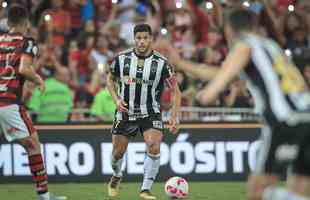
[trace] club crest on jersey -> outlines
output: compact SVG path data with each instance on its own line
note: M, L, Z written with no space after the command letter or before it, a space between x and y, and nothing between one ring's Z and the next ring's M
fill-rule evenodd
M156 73L157 71L158 62L155 60L152 61L151 69L151 73Z

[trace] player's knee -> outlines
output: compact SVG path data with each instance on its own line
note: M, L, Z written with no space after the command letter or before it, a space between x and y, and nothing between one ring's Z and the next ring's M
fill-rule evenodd
M41 153L40 145L39 141L32 137L28 137L30 138L25 139L21 142L20 143L25 149L28 154L36 154Z
M157 155L160 154L160 143L151 143L147 145L148 147L148 153L153 155Z

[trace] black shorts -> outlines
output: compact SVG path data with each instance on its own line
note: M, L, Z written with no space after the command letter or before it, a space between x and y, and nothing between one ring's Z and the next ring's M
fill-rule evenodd
M153 115L143 118L138 118L138 119L134 121L122 120L114 120L113 125L111 132L112 134L117 135L123 135L129 137L133 137L137 135L139 133L143 134L146 131L150 129L154 129L158 130L162 132L163 130L163 124L160 113L155 115Z
M258 174L270 174L281 175L286 172L288 166L292 167L293 174L303 175L310 176L310 123L299 124L295 126L289 126L285 123L274 123L271 125L265 125L262 129L262 134L261 139L262 143L258 154L255 172Z

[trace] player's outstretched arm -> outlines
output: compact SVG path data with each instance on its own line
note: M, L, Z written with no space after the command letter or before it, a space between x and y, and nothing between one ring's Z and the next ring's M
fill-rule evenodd
M219 67L213 66L211 66L204 64L197 63L183 59L181 58L177 49L173 47L170 43L164 40L158 42L158 46L162 48L166 49L165 54L168 58L170 63L176 68L176 70L182 71L196 79L205 80L205 81L210 80L216 75L219 70Z
M239 42L241 43L236 44L235 48L231 51L223 63L223 64L220 70L216 75L214 79L199 93L198 98L199 98L201 103L203 104L207 104L213 102L217 98L219 93L223 91L228 84L230 82L246 67L250 60L251 53L251 49L250 48L247 44L243 43Z
M185 59L180 59L175 62L175 64L176 68L188 74L194 78L206 81L210 80L215 77L219 70L219 67L206 65L207 64L201 64L190 61L184 60Z
M21 58L19 69L19 73L24 76L27 80L32 82L38 86L41 92L44 92L45 88L45 85L43 79L39 76L41 75L37 74L32 66L33 62L33 58L27 55L22 55Z

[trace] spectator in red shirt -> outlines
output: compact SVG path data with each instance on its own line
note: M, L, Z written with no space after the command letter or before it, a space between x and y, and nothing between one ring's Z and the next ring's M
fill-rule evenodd
M65 41L65 37L70 33L71 28L70 13L65 10L64 7L64 0L52 0L52 8L47 10L42 16L41 22L46 28L48 32L49 36L49 40L52 44L61 46L64 45Z
M66 9L70 15L70 19L71 35L72 37L76 37L80 32L82 28L81 11L82 6L86 3L82 0L69 0L66 5Z
M210 10L210 14L205 11L195 4L193 0L188 0L188 3L193 15L194 15L194 29L196 33L198 38L197 37L196 45L199 49L200 48L204 46L208 43L208 39L209 27L217 28L221 26L222 24L222 17L223 13L222 8L218 0L211 0L212 6L213 4L213 9Z

